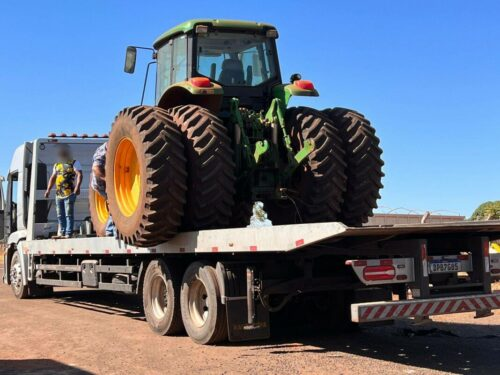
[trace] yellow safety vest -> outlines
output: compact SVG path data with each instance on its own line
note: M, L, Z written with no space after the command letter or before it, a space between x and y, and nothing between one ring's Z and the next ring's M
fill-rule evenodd
M68 197L73 194L75 183L75 179L76 173L74 168L75 160L63 163L61 162L55 164L56 178L56 193L57 197L62 198Z

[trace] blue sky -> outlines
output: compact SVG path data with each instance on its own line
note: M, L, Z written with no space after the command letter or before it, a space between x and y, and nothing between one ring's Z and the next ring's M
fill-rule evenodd
M322 96L293 102L320 108L338 106L353 108L365 114L377 129L385 154L385 176L381 211L402 207L415 210L446 210L468 215L483 201L500 199L500 46L500 2L490 1L272 1L96 1L4 1L0 2L0 134L2 141L0 156L0 173L5 174L13 151L19 143L54 132L106 133L120 108L139 103L147 54L142 54L134 77L123 73L124 50L128 44L149 46L156 37L170 27L187 19L200 17L257 20L275 24L280 32L278 44L284 80L296 71L314 82ZM152 80L148 92L151 100L154 89Z

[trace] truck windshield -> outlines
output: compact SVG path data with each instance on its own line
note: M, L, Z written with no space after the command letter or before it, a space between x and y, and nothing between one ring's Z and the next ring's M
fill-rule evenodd
M268 38L262 35L221 32L212 32L205 34L198 34L197 51L197 72L202 75L208 77L224 86L256 86L276 76L276 71L274 53L274 43Z

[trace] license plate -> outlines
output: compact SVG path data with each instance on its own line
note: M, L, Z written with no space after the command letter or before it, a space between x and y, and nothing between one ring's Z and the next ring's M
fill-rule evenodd
M461 263L458 259L457 261L432 261L429 266L430 268L430 273L445 273L460 272L461 270Z

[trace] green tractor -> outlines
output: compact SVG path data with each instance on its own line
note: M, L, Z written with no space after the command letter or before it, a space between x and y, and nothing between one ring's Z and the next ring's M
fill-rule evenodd
M362 115L349 109L335 108L322 111L305 107L287 107L292 96L319 96L311 81L301 79L299 74L292 75L289 83L282 82L276 46L278 32L273 25L254 22L199 19L185 22L165 32L153 44L153 59L157 62L156 105L125 108L117 115L109 138L106 167L108 206L120 236L127 243L139 246L154 246L171 238L180 231L241 227L248 226L254 202L261 201L273 224L286 224L337 221L353 226L359 226L371 216L381 189L382 168L381 151L374 129ZM125 72L134 73L137 47L127 47Z

